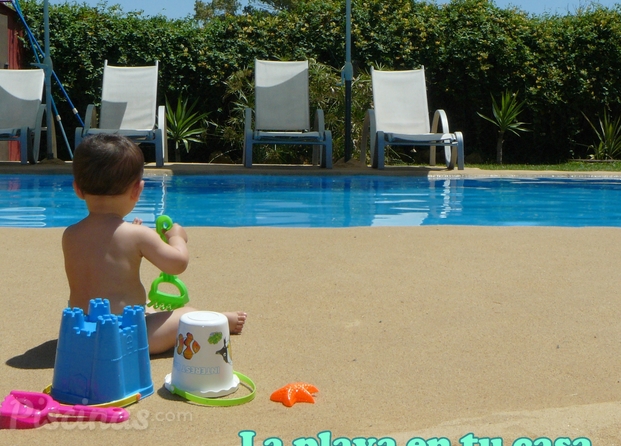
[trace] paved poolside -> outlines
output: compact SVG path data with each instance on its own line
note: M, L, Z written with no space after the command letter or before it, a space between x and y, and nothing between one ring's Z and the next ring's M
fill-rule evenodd
M597 171L568 171L536 170L529 171L519 170L491 170L466 167L462 170L448 170L443 165L431 166L389 166L381 170L371 168L363 165L360 161L353 159L346 163L336 161L333 169L325 169L309 165L254 165L250 168L245 168L239 164L172 163L166 163L164 167L158 169L153 162L145 165L145 174L197 175L214 174L259 174L282 175L394 175L443 177L574 177L621 178L621 172ZM24 165L14 162L0 162L0 174L71 174L72 163L53 159L52 163L45 161L36 165Z
M503 438L505 446L520 438L588 437L594 445L621 445L621 228L429 227L316 229L246 228L188 228L191 263L181 278L189 288L192 307L220 311L244 308L250 316L244 334L232 338L234 368L257 382L257 397L252 403L230 408L209 408L185 403L162 388L163 377L172 371L172 355L152 358L152 374L157 393L128 408L133 418L122 426L54 424L31 431L3 431L2 444L35 444L39 443L99 445L139 443L232 446L260 445L268 438L280 438L285 446L302 437L315 437L318 446L329 446L316 436L330 430L332 439L361 437L390 438L399 446L405 446L410 438L447 437L454 446L469 433L478 438ZM0 262L3 288L0 384L2 396L14 389L39 390L51 383L59 320L68 295L60 243L62 229L3 229ZM306 381L320 388L315 404L298 404L289 409L268 399L271 392L291 381ZM216 172L329 173L313 167L264 167L172 165L165 167L174 173ZM390 168L380 174L480 175L478 169L448 172L444 169ZM7 166L0 163L0 172L70 172L70 165ZM147 261L141 273L147 286L159 273ZM334 168L336 172L377 174L369 168ZM238 432L256 431L254 442L241 442ZM620 176L606 171L599 176Z

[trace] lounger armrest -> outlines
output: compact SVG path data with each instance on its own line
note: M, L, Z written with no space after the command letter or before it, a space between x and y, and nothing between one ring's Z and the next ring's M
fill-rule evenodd
M451 133L449 129L449 125L448 118L445 111L443 109L439 109L435 111L433 118L431 132L434 133ZM438 129L438 122L440 122L442 126L442 131L438 132L437 127Z
M448 119L446 114L443 109L439 109L435 111L432 122L431 133L440 133L446 134L450 133ZM436 146L430 146L430 165L435 167L436 163ZM438 124L440 123L442 127L442 131L438 132Z
M375 146L375 140L376 126L374 110L372 109L368 109L365 114L363 125L361 138L360 155L360 160L366 164L366 156L367 144L370 143L370 154L372 159L373 154Z
M94 104L88 104L85 117L84 127L82 133L84 135L88 134L88 131L92 128L98 128L98 119L97 110Z
M314 125L313 130L317 131L321 134L322 139L325 133L325 120L324 113L322 109L317 109L315 115Z

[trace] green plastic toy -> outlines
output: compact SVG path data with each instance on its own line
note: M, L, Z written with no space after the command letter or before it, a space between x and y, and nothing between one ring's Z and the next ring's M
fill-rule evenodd
M182 390L177 388L168 381L170 379L170 375L166 377L167 383L166 381L165 386L169 391L190 401L202 405L226 407L240 405L251 401L255 398L256 392L256 384L247 376L235 371L232 371L250 391L247 395L235 398L218 398L203 397Z
M153 282L148 296L149 300L147 306L166 311L170 311L182 307L189 302L188 290L184 283L175 275L171 275L163 272ZM172 219L166 215L161 215L156 220L156 230L164 242L168 242L164 232L172 227L173 223ZM167 293L159 290L160 283L168 283L174 285L179 291L179 295Z

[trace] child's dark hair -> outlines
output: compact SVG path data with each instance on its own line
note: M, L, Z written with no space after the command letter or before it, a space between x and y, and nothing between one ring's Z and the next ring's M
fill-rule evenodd
M144 156L139 147L132 140L117 134L97 134L84 139L75 150L73 161L73 171L74 179L79 189L84 193L92 195L120 195L127 191L129 187L142 178L144 167Z

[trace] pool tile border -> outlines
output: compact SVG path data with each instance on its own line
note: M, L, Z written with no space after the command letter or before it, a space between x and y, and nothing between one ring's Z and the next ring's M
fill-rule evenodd
M597 171L584 172L568 171L486 170L467 167L463 170L450 170L440 167L411 166L401 167L388 167L382 170L373 169L363 165L358 161L346 163L336 163L333 169L326 170L311 166L275 165L254 165L249 169L239 165L213 164L167 163L163 168L157 168L152 164L146 164L145 169L145 176L171 175L225 175L229 174L260 175L305 175L335 176L354 175L385 176L407 176L439 178L578 178L621 179L621 172ZM51 162L45 161L35 165L22 165L16 162L0 162L0 174L71 174L72 163L59 160L52 160Z

